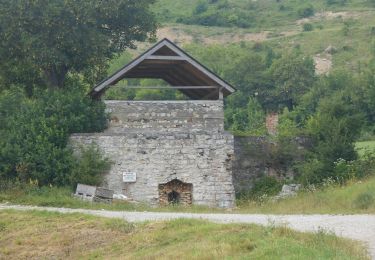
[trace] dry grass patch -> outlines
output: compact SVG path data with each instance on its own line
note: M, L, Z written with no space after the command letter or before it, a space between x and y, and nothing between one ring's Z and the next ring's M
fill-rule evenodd
M314 234L307 234L293 231L285 227L277 228L272 225L265 227L253 225L229 224L225 225L212 223L205 221L181 219L167 222L158 222L138 224L132 224L118 219L107 219L77 214L64 214L32 211L24 212L7 210L0 212L0 259L27 259L31 258L76 259L165 259L217 259L221 258L246 259L303 259L367 259L364 249L359 243L339 238L333 235L322 232Z
M237 205L238 207L236 211L242 213L292 214L371 214L375 213L375 177L371 177L366 180L358 181L353 181L344 186L336 185L329 186L323 189L314 192L302 191L295 197L283 199L279 201L267 200L261 203L247 200L238 201Z

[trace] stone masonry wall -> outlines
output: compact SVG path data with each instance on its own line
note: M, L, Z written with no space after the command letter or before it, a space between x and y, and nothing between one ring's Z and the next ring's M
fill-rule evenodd
M111 115L110 126L105 133L124 133L124 132L144 130L170 132L192 132L197 131L222 132L224 128L223 101L203 101L190 100L186 101L106 101L107 110Z
M186 183L192 184L192 203L195 204L216 207L234 207L234 191L232 180L233 136L224 132L223 127L223 101L133 101L109 101L106 106L111 113L111 121L109 127L104 133L90 134L75 134L71 136L71 143L74 147L96 143L104 153L113 163L111 170L106 176L104 186L123 194L136 201L143 201L155 205L159 203L159 185L164 184L176 179ZM135 183L123 183L122 174L127 171L135 172L138 176Z
M252 188L254 182L261 177L269 175L269 171L273 171L268 164L268 160L270 156L272 148L270 147L275 144L267 142L265 138L259 137L237 137L237 135L234 139L234 147L235 159L233 163L233 181L236 193L247 191Z
M236 193L239 193L248 191L252 188L255 181L265 176L272 176L280 180L292 180L295 174L292 165L288 165L283 158L277 155L278 145L272 138L255 136L243 137L236 136L234 139L234 152L235 158L233 161L233 182ZM293 153L287 153L293 157L294 162L304 160L304 155L305 147L309 146L309 140L304 138L297 138L292 141L293 147Z

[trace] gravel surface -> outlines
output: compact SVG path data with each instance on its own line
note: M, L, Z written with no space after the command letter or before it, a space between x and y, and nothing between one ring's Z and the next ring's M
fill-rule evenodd
M121 218L131 222L154 221L169 220L179 218L185 218L204 219L220 223L251 223L263 225L285 225L293 229L301 231L315 232L321 230L333 233L340 236L365 242L368 247L372 259L375 259L375 215L275 215L253 214L208 214L186 213L143 212L110 211L106 210L92 210L80 209L58 208L47 207L25 206L0 204L0 209L33 210L43 210L64 213L82 213L111 218Z

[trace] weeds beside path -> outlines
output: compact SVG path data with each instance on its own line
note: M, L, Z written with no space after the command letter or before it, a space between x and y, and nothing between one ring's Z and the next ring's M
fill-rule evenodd
M65 213L81 213L110 218L120 218L131 222L154 221L170 220L179 218L202 219L220 223L249 223L265 225L286 226L299 231L320 232L331 232L339 236L362 241L368 245L369 251L373 259L375 259L375 215L275 215L253 214L208 214L186 213L138 212L115 211L99 210L76 209L28 206L10 205L0 204L0 209L33 210L41 210Z

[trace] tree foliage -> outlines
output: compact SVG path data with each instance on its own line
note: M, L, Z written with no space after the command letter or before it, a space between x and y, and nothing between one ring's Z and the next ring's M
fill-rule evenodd
M106 125L107 118L104 112L104 104L92 100L84 95L78 88L70 91L46 90L40 91L31 99L26 97L16 89L4 91L0 98L0 115L1 120L0 131L0 179L13 179L17 178L22 181L37 180L40 185L50 184L63 185L71 183L69 178L76 163L71 150L67 146L68 138L71 133L80 132L95 132L103 130Z
M103 158L102 152L96 144L93 144L87 147L81 147L79 154L78 161L73 168L71 173L69 176L69 182L74 188L79 183L97 186L102 184L104 174L107 173L111 166L111 161L107 158Z
M84 75L86 79L93 83L105 73L107 61L128 47L134 47L134 41L142 41L153 35L156 27L156 23L152 13L149 8L153 1L145 0L132 1L120 0L97 1L93 0L80 1L72 0L36 0L32 1L24 0L2 0L0 4L0 55L1 59L0 76L3 80L31 85L35 85L43 80L47 86L63 88L67 75L77 73ZM25 78L22 77L25 72L27 73Z
M335 169L335 163L341 160L348 161L352 161L357 159L357 154L355 150L354 143L359 136L363 125L365 121L364 119L365 113L361 110L354 94L349 92L349 88L344 88L336 90L335 91L337 80L341 81L340 76L335 75L327 78L323 81L327 81L325 85L329 91L317 101L315 108L312 106L313 113L307 117L306 125L304 131L311 141L311 145L309 149L309 154L306 161L299 166L301 174L301 180L306 183L321 183L328 179L333 179L339 181L344 181L350 176L340 176ZM353 89L353 84L349 86Z
M273 98L280 104L287 106L289 110L293 110L295 106L299 103L301 97L313 86L315 79L315 67L312 59L301 55L297 53L292 53L287 55L283 55L280 59L275 60L270 69L270 74L275 88L273 92Z

